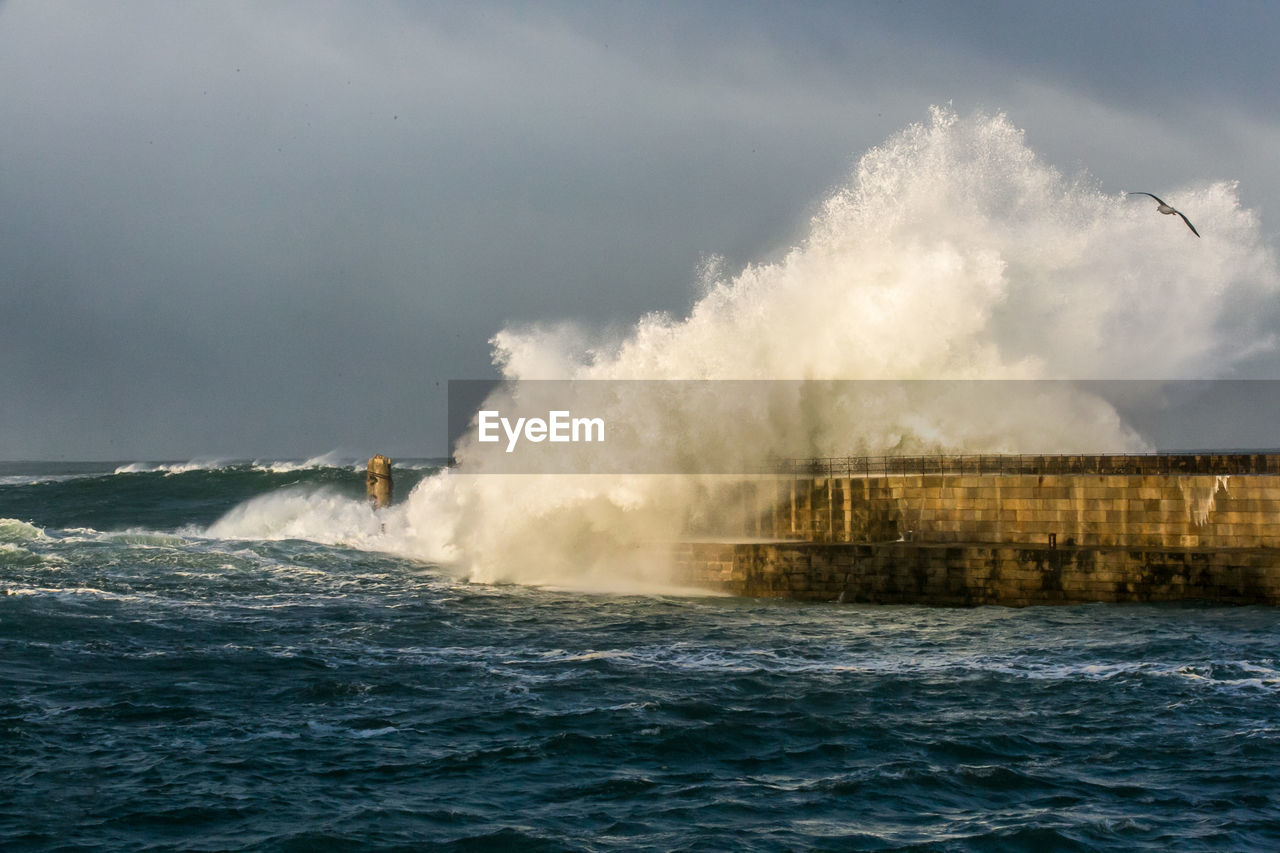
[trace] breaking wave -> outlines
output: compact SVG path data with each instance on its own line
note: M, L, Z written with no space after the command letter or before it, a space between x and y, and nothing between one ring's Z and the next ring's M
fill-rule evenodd
M508 380L545 379L947 379L1183 379L1220 377L1242 359L1274 346L1257 309L1280 292L1280 274L1253 212L1243 208L1230 181L1160 189L1165 199L1193 215L1203 240L1119 190L1107 192L1086 174L1068 178L1039 158L1007 116L933 109L927 121L911 125L862 157L846 184L825 199L802 241L776 262L752 264L730 276L717 263L707 265L699 297L686 316L652 313L618 334L566 324L502 329L492 338L494 360ZM458 468L424 479L402 505L382 514L387 533L371 534L370 545L460 565L474 580L558 584L598 575L658 580L663 560L636 556L649 543L675 539L714 514L725 483L710 477L476 476L482 448L465 438L455 449ZM842 398L760 400L728 412L679 411L676 422L715 418L714 426L671 436L672 451L704 458L728 452L766 458L815 455L957 452L1129 452L1151 449L1106 400L1066 384L1061 390L1019 407L964 393L927 404L908 396L857 402ZM334 519L334 529L358 534L372 528L371 517Z

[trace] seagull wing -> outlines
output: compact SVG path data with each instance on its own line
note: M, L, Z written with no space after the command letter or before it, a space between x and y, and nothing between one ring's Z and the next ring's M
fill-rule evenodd
M1186 216L1180 211L1177 211L1175 208L1175 212L1179 216L1196 236L1200 237L1199 233Z
M1137 194L1146 195L1152 198L1162 205L1167 205L1164 201L1155 195L1148 192L1130 192L1126 194L1131 195Z

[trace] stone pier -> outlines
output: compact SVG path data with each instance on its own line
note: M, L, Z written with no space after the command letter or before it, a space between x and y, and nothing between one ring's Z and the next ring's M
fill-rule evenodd
M965 457L894 460L879 471L850 459L844 467L811 465L816 471L744 481L734 502L743 508L740 536L725 536L723 542L678 544L675 559L679 581L742 595L820 600L957 605L1191 600L1280 604L1280 455L1120 457Z

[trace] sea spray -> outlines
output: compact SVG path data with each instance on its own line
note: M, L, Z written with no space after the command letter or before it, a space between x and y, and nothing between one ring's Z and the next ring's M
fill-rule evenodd
M41 528L18 519L10 518L0 518L0 543L23 543L45 538L45 533Z
M254 498L239 505L202 531L203 535L214 538L264 540L305 539L329 544L357 546L375 544L380 533L380 521L372 507L326 489L288 488Z
M730 402L725 410L685 409L671 398L675 421L716 427L672 431L665 452L700 458L749 454L760 460L785 456L942 452L1121 452L1151 449L1105 399L1065 384L1030 402L984 397L968 379L1211 378L1274 342L1263 332L1258 307L1280 290L1280 276L1253 213L1241 209L1231 182L1170 189L1166 195L1194 214L1204 240L1169 225L1119 191L1106 195L1085 175L1070 180L1039 159L1020 132L1004 115L961 116L935 107L928 122L912 125L862 157L848 184L826 199L802 242L775 263L751 265L732 277L708 265L701 296L684 318L653 313L612 338L567 324L502 330L493 338L494 359L507 380L954 379L953 392L921 399L897 386L856 396L781 391L776 398ZM717 477L483 474L482 451L472 437L455 447L458 468L423 481L402 505L389 512L379 547L459 565L474 580L565 584L597 575L661 583L663 562L655 545L707 527L732 485ZM502 409L502 389L490 405Z
M1177 478L1177 485L1183 497L1187 517L1198 527L1206 525L1216 505L1216 497L1219 491L1229 493L1229 476L1223 475L1214 476L1186 476Z

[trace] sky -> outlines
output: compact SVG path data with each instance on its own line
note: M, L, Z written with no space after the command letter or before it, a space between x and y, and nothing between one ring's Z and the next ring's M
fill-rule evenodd
M1039 155L1067 174L1084 171L1110 193L1233 179L1273 246L1280 226L1280 60L1280 4L1269 2L811 2L224 2L0 0L0 459L304 458L336 450L350 455L437 456L445 452L447 380L494 377L489 339L504 327L563 321L622 328L649 311L687 312L708 257L732 269L776 257L798 239L823 197L846 181L859 156L939 105L1007 113ZM1280 359L1273 355L1245 367L1255 375L1280 377Z

